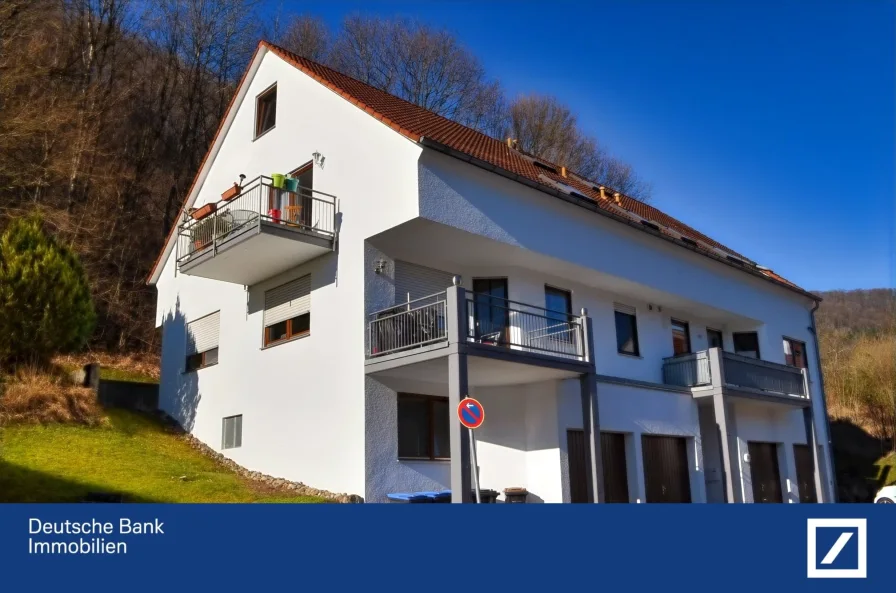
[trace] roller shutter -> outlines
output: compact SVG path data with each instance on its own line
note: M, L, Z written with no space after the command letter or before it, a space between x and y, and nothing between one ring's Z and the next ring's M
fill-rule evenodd
M310 312L310 274L265 292L264 327Z
M452 279L454 274L402 261L395 260L395 300L398 304L443 292L452 285Z
M187 355L204 352L218 347L219 339L219 324L220 312L216 312L187 324Z

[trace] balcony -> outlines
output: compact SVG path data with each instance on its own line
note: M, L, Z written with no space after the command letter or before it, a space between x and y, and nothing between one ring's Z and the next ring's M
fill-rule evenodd
M186 213L178 227L177 248L177 266L181 273L245 285L250 285L311 260L335 249L337 238L337 200L335 196L299 186L293 191L275 187L271 178L261 176L243 186L235 197L206 205L191 215Z
M452 328L456 327L457 341L477 352L497 351L578 362L588 362L585 327L586 316L550 310L537 306L484 294L468 292L458 286L448 290L372 313L367 321L368 341L367 359L372 360L445 347L452 339Z
M720 388L726 393L775 401L788 400L803 406L808 398L804 374L801 369L781 364L756 359L714 349L664 359L663 374L665 384L694 388L696 396L697 391L710 391L714 387Z

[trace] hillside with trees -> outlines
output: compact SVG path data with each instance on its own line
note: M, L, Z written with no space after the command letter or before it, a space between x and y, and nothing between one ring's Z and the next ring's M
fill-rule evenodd
M159 346L154 329L154 293L145 282L244 70L262 37L495 137L518 137L520 149L539 154L641 200L649 199L649 188L628 165L613 157L596 139L583 132L570 109L550 96L507 97L499 83L451 32L402 19L350 16L335 30L316 17L280 14L277 2L254 0L5 0L0 5L0 233L14 220L39 212L48 231L78 254L86 272L97 317L91 347L122 352L149 351Z
M819 337L829 414L830 414L841 500L866 500L882 482L896 482L896 392L896 289L874 289L867 290L820 292L824 300L817 314Z

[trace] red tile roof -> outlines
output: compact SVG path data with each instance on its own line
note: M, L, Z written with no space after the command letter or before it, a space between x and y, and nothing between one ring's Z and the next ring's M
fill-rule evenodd
M275 45L262 41L258 47L264 47L391 128L417 142L426 139L520 177L547 190L557 190L547 179L564 184L589 199L599 208L617 216L625 216L613 202L613 190L607 187L606 194L610 199L602 199L599 191L594 188L599 183L590 181L570 172L563 178L560 166L509 147L507 143L465 126L322 65L294 54ZM746 268L786 287L806 292L768 269L755 267L751 260L653 207L628 196L620 195L619 205L625 210L662 226L659 234L678 241L683 236L699 243L690 247L701 253L724 260L726 253L749 263ZM555 169L557 174L536 165L537 160Z

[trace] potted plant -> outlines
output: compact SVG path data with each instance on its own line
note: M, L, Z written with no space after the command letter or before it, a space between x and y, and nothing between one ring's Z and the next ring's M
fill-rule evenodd
M229 188L222 193L221 196L222 201L227 201L235 198L239 196L241 192L241 188L239 184L235 182L232 187Z
M215 217L209 217L196 222L190 229L190 234L193 245L194 252L203 249L213 241L215 232Z
M206 217L214 212L217 206L213 203L210 203L192 211L190 216L195 220L200 220Z

